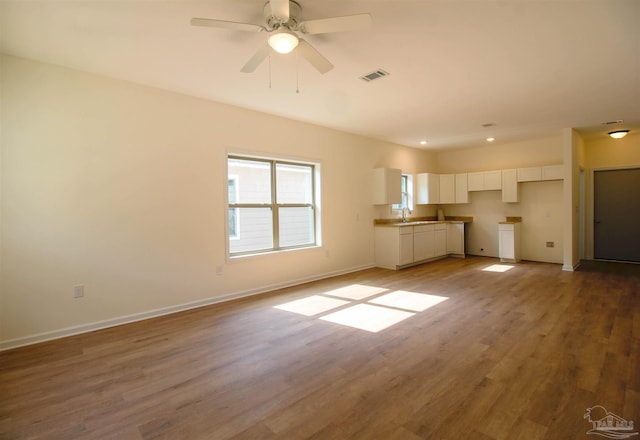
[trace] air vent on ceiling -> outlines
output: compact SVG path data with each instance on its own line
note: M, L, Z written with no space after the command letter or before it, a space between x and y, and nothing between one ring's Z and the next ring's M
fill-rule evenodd
M615 121L611 121L603 122L602 125L609 125L618 124L623 122L623 120L613 120Z
M365 75L361 77L361 79L367 82L371 82L372 81L389 75L389 73L383 70L380 69Z

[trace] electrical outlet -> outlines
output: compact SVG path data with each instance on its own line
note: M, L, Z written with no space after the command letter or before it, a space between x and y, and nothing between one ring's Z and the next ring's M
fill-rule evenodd
M554 246L554 242L553 241L550 241L546 242L546 247L551 248L555 247Z
M84 285L78 285L73 287L73 297L77 299L77 298L81 298L84 297Z

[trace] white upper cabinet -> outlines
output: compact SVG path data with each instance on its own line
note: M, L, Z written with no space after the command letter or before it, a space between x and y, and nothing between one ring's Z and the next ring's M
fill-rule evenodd
M402 174L401 169L381 168L377 168L373 170L373 204L379 205L392 204L398 204L402 202L401 186Z
M552 165L549 166L521 168L517 168L518 182L528 182L550 180L560 180L564 179L564 165Z
M438 174L424 173L416 174L416 179L417 183L416 187L417 191L416 204L436 204L440 203L440 179Z
M468 173L468 191L498 190L502 189L502 170L497 170L495 171L491 171Z
M511 169L509 170L502 170L502 201L509 203L514 203L519 201L518 188L517 169Z
M473 173L468 173L468 191L480 191L484 190L484 172L475 172Z
M502 190L502 173L501 169L496 171L490 171L484 172L484 176L485 190Z
M460 204L465 203L469 203L468 188L468 177L466 173L455 174L455 202Z
M541 170L542 172L541 180L564 180L564 165L553 165L551 166L543 166Z
M526 168L517 168L517 178L518 182L522 182L537 181L541 180L541 167L530 167Z
M455 174L440 174L439 177L439 204L452 204L456 203Z

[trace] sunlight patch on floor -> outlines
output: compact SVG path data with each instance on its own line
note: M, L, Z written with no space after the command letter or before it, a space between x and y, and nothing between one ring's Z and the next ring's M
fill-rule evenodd
M497 272L505 272L513 268L514 266L499 264L495 264L490 266L489 266L482 269L482 271Z
M361 300L375 295L383 292L388 289L378 287L362 285L358 284L354 284L345 287L325 292L322 294L344 298L354 300Z
M365 304L357 304L357 305L338 311L322 317L319 319L376 333L399 322L416 315L414 313L408 312Z
M371 332L378 332L428 309L448 299L447 297L401 290L390 292L388 288L355 284L317 294L275 306L274 308L307 316Z
M423 311L447 299L448 297L404 291L395 291L368 301L371 303L418 312Z
M351 302L317 295L307 297L276 306L275 308L308 316L311 316L325 312L348 304Z

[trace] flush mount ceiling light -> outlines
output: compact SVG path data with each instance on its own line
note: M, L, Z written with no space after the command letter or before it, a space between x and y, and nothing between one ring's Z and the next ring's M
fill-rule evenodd
M427 141L425 140L421 140L420 143L420 145L426 145L427 143Z
M491 142L495 141L495 138L493 137L490 137L486 138L486 140L487 142Z
M299 40L295 34L289 31L285 30L281 30L276 32L268 38L268 44L277 52L281 54L287 54L294 50L298 44Z
M608 133L610 137L614 138L615 139L620 139L624 137L628 134L630 130L617 130Z

